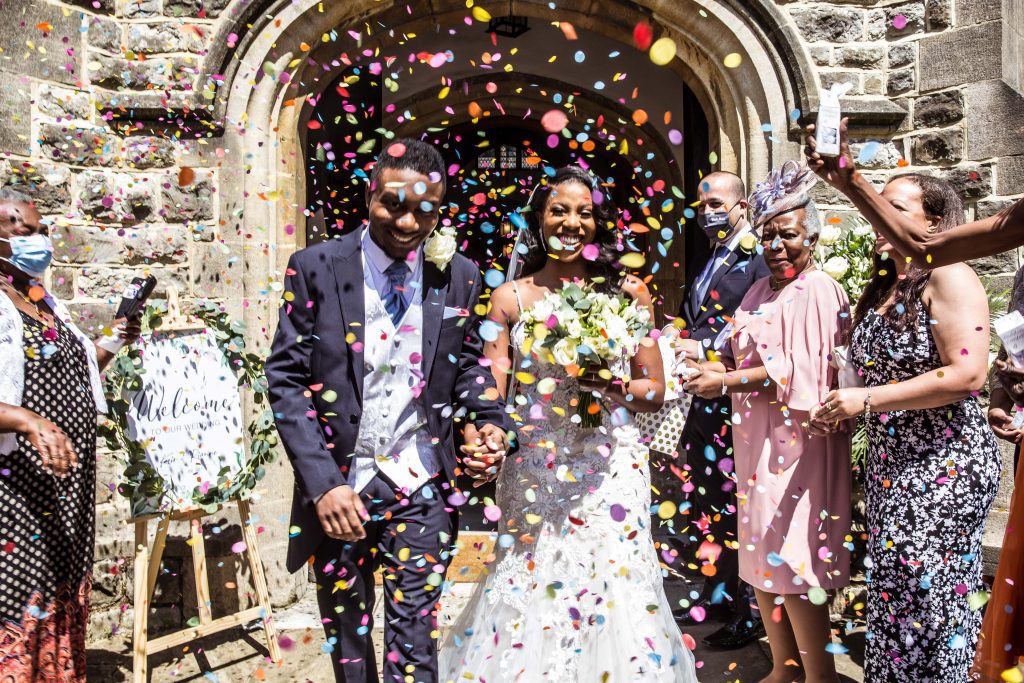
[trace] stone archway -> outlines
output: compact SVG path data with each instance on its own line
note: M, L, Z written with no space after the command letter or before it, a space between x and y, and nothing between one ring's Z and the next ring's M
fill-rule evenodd
M223 74L223 84L213 97L214 119L225 121L225 145L236 164L247 171L224 187L220 199L226 205L222 215L244 216L245 224L258 226L269 249L253 250L234 244L246 256L247 280L262 291L300 242L302 160L295 158L304 117L301 104L326 86L322 54L366 50L436 26L458 25L468 14L463 2L432 0L413 18L402 3L361 2L323 3L316 0L276 0L235 7L233 21L224 24L204 67L207 74ZM798 122L789 113L814 111L817 105L817 86L800 40L776 7L770 1L707 0L698 13L672 3L577 0L559 5L557 19L628 47L632 28L640 20L650 21L657 33L674 39L678 54L667 68L692 89L710 122L720 167L750 179L761 176L776 161L797 155L799 146L788 138ZM544 2L519 2L515 10L539 21L556 18ZM245 310L252 324L265 325L271 311L254 306ZM725 67L726 55L740 54L739 66ZM501 14L504 2L481 3ZM355 30L358 40L347 33Z

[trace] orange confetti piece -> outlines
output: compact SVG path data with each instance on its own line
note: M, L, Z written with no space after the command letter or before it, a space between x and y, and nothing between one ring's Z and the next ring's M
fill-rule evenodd
M574 41L578 38L576 31L574 27L571 23L562 21L564 22L559 22L559 27L567 40Z

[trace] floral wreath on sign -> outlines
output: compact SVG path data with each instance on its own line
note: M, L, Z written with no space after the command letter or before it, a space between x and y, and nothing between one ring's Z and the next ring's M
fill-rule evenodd
M211 334L230 365L235 371L239 388L251 389L254 405L263 408L247 426L249 437L248 460L241 470L233 471L226 467L219 472L216 484L195 486L192 496L192 503L210 509L236 498L246 498L266 473L265 467L274 460L274 448L278 441L273 414L267 396L268 384L264 374L264 360L257 355L245 352L245 324L234 320L215 303L204 301L197 304L193 314L206 325L206 333ZM142 351L136 345L123 348L105 372L108 414L99 427L99 435L104 438L108 448L119 453L124 469L116 491L132 502L132 513L151 512L148 503L162 500L167 491L164 480L147 459L146 445L131 438L129 434L127 393L141 389L144 372ZM158 330L167 310L163 304L150 304L143 315L143 330L150 332Z

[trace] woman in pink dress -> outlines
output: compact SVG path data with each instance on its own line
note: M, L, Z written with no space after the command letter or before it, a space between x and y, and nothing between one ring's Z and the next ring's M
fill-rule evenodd
M838 681L832 653L827 591L847 585L849 579L850 511L850 445L848 433L813 435L807 430L810 411L833 388L837 374L830 361L834 347L842 344L849 315L848 299L838 283L815 267L813 251L821 227L817 212L807 193L816 178L790 161L770 175L751 195L754 225L762 229L761 243L771 275L755 283L740 305L720 347L721 362L693 365L697 372L685 389L705 397L730 393L733 404L734 456L736 460L740 569L740 577L755 588L775 664L763 683L788 683L796 679L814 683Z

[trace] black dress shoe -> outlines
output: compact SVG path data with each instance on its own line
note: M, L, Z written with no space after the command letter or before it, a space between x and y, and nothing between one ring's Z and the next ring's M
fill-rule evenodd
M722 628L703 639L703 644L714 649L727 650L733 650L738 649L766 635L762 620L753 621L749 618L741 617L735 617Z
M673 609L672 614L677 624L684 625L693 625L699 623L691 614L691 610L695 607L700 607L704 609L706 614L705 621L712 616L713 613L719 610L721 606L712 604L710 598L702 596L689 606L685 608L681 607Z

